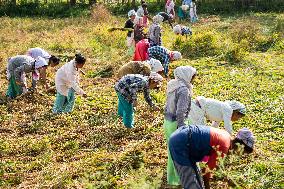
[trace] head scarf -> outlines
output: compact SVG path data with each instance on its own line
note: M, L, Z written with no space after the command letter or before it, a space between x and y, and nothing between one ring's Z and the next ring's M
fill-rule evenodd
M247 128L243 128L239 130L237 134L236 138L244 142L244 144L245 144L249 147L253 149L255 141L255 138L252 132Z
M235 110L241 113L242 114L246 114L246 110L245 105L237 101L233 100L234 101L224 101L229 104L233 111L234 110Z
M189 6L187 5L182 5L181 8L183 11L187 11L189 8Z
M163 81L163 77L159 74L155 72L151 72L149 77L147 77L155 82L158 82L159 83Z
M177 60L182 58L181 53L178 51L172 51L171 50L170 55L171 60Z
M153 17L153 23L158 24L162 23L164 19L164 17L160 15L157 15Z
M151 71L153 72L157 72L165 70L164 69L160 61L156 59L151 58L149 61L146 62L151 66Z
M180 25L176 25L175 27L174 25L173 32L176 34L182 34L181 26Z
M41 57L37 57L35 60L35 69L42 68L40 67L47 66L48 65L47 61L43 58Z
M175 79L169 81L167 87L167 93L169 93L173 92L177 89L183 86L187 87L189 91L190 96L191 95L193 94L192 89L193 89L193 85L191 83L192 78L196 73L196 69L190 66L180 66L175 69L174 72Z
M136 16L136 14L135 10L130 10L128 13L128 17L135 16Z

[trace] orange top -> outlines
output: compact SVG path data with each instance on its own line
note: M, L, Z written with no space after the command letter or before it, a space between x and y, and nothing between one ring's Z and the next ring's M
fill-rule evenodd
M210 146L214 149L210 151L209 158L207 164L210 170L211 170L217 167L218 154L223 158L225 154L227 154L229 151L231 143L231 137L229 133L227 131L220 129L212 127L210 127ZM208 177L211 177L210 173L208 173L204 176Z

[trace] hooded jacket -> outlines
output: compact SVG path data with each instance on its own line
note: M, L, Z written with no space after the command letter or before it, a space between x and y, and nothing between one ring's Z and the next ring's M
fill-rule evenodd
M185 120L189 113L191 104L192 88L192 84L190 83L192 78L196 73L196 72L195 68L188 66L181 66L177 68L174 70L175 79L169 81L167 87L167 97L165 109L165 119L171 121L177 121L177 126L180 127L184 125L185 125Z

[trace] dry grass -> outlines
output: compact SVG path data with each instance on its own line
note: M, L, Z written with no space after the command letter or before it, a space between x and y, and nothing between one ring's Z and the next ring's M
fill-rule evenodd
M0 100L0 187L5 188L146 188L157 188L161 184L166 162L166 146L162 130L163 117L162 113L149 111L141 96L136 114L136 125L134 129L128 130L122 126L121 120L116 118L117 98L113 88L115 78L101 78L96 74L107 68L113 68L114 72L124 63L132 58L125 55L126 50L125 41L126 32L117 31L110 33L106 32L108 28L122 26L125 20L119 18L110 17L107 23L97 24L103 17L97 20L90 18L47 19L13 18L1 17L0 22L0 59L1 71L0 88L3 93ZM222 62L215 57L200 57L195 60L185 59L171 64L171 69L179 65L189 64L196 67L199 73L194 90L195 96L200 95L217 98L221 100L232 99L240 100L248 106L248 116L234 125L235 130L244 126L250 127L255 133L257 138L256 151L252 156L240 159L234 156L226 161L226 169L218 169L213 183L213 188L231 188L223 178L231 177L243 188L277 188L281 187L281 159L283 155L283 87L284 83L283 66L283 55L278 51L270 51L265 53L255 52L248 54L245 60L236 65L232 65ZM5 102L4 93L6 89L5 71L6 59L11 56L24 53L28 48L39 46L56 55L60 55L65 60L73 56L76 51L82 52L87 58L87 63L83 70L88 74L82 77L81 85L90 96L85 99L77 96L74 113L66 115L52 115L51 110L55 98L54 94L47 94L40 88L38 93L9 102ZM239 21L215 17L193 28L194 33L212 29L220 36L226 35L233 24ZM163 41L166 47L171 48L176 37L165 24L164 26ZM152 94L162 108L165 100L165 92L166 82L162 91ZM55 70L49 69L49 79L53 81Z

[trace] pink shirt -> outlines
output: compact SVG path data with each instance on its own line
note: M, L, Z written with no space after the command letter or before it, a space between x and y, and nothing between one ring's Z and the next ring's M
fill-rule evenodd
M140 41L136 44L136 45L133 61L144 61L148 59L148 54L147 52L150 45L149 44L148 39L144 39Z

